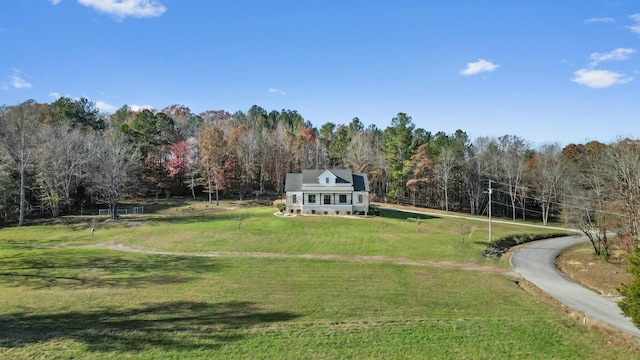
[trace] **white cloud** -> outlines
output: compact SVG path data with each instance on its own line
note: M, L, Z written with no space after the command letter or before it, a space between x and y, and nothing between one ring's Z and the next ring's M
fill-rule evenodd
M619 84L623 84L631 81L634 79L623 74L617 73L612 71L604 70L581 69L573 73L576 76L571 80L578 84L593 88L604 88Z
M611 23L616 21L612 18L604 17L602 18L592 18L584 20L585 24L602 23Z
M95 106L102 112L112 112L117 108L113 105L112 105L100 100L99 100L95 102Z
M96 108L98 108L102 112L112 112L116 110L115 106L104 101L100 100L95 101L88 98L89 97L83 97L86 99L93 102ZM71 99L75 101L79 101L82 97L73 97L67 94L62 96L60 93L54 91L49 93L48 96L49 97L56 100L60 99L61 97L65 97Z
M166 8L156 0L76 0L82 5L91 7L101 12L114 15L120 18L129 17L127 16L142 18L159 16L165 12Z
M632 15L631 14L630 18L635 21L635 24L630 26L629 27L630 30L635 33L639 35L640 35L640 13Z
M8 76L10 82L3 82L0 86L0 88L4 90L8 90L12 88L19 89L25 89L33 87L31 83L24 79L23 73L19 69L13 68L13 75Z
M467 63L467 67L459 72L460 75L467 76L475 75L484 72L492 72L496 70L500 65L494 64L492 62L481 59L480 58L477 62L473 62Z
M629 59L629 55L635 53L635 50L630 48L619 48L607 53L594 53L590 55L591 60L592 58L591 66L595 66L604 61L613 60L625 60Z
M60 0L48 0L54 5L56 5L60 3L62 1Z
M132 104L134 105L129 105L130 109L135 112L136 112L140 111L144 109L153 110L154 108L153 106L149 105L138 105Z
M275 88L269 88L268 91L271 94L275 94L286 95L286 92L283 91Z
M29 82L20 77L20 76L15 75L11 77L11 83L15 88L20 89L27 88L31 88L32 84Z

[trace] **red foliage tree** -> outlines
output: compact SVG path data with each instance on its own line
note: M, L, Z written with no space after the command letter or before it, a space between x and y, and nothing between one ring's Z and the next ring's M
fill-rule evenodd
M180 173L184 173L190 164L191 152L189 144L187 140L182 140L171 145L170 157L166 164L165 168L169 175L170 176L174 176Z

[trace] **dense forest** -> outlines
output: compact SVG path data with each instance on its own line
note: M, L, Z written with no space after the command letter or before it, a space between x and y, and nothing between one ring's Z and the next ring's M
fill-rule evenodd
M108 207L116 214L118 203L130 197L187 196L213 202L220 198L244 198L283 194L285 174L306 169L345 168L368 174L373 200L480 214L487 214L488 193L491 188L493 214L514 219L538 219L546 224L551 219L581 229L590 237L596 253L607 254L607 233L614 232L626 239L630 249L637 239L640 202L640 141L631 139L621 139L610 144L595 142L562 146L551 143L535 148L525 139L515 135L470 139L462 129L450 134L417 128L408 114L398 113L384 130L373 125L367 127L356 117L347 124L326 123L316 127L295 110L268 111L255 105L246 111L209 110L196 114L184 105L171 105L159 111L150 109L134 111L126 105L111 114L101 114L94 103L83 98L78 100L62 97L49 105L31 101L0 108L0 224L22 224L30 217L75 214L89 208Z

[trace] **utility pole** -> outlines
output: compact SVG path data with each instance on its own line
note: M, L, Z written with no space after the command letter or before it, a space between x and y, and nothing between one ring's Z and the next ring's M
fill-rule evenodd
M489 242L493 241L492 240L492 217L491 213L492 207L492 182L493 181L489 180L488 197L488 208L489 228Z

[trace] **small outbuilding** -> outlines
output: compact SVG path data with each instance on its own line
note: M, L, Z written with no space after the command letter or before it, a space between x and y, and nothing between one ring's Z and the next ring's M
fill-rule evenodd
M336 169L332 170L302 170L302 173L287 173L285 186L287 210L291 212L300 212L306 214L316 213L321 214L325 213L330 214L348 214L367 213L369 206L369 186L367 174L356 174L346 169Z

